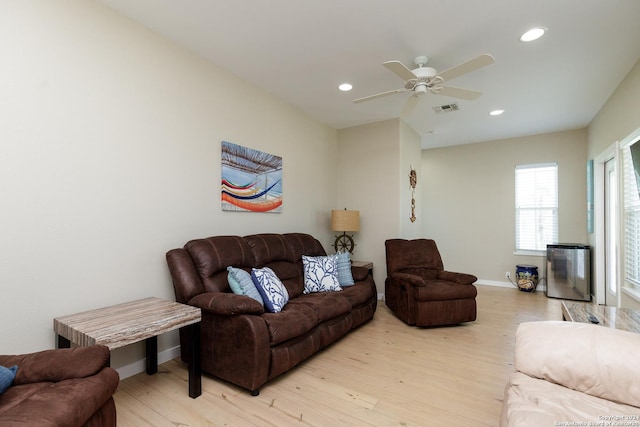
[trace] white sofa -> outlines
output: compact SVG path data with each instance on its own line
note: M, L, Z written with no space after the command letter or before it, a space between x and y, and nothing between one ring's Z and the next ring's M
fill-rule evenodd
M640 335L597 325L557 321L524 322L517 328L514 359L515 372L511 374L505 391L500 426L505 426L614 425L640 426Z

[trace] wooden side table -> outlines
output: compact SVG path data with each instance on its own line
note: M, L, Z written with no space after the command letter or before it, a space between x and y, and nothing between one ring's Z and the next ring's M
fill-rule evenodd
M56 318L53 323L54 332L58 335L57 346L61 348L68 348L73 343L80 346L86 346L99 344L107 346L111 350L144 340L146 344L146 371L149 375L157 373L157 335L181 328L186 328L190 350L189 371L189 396L195 398L201 395L200 327L201 317L201 310L198 308L159 298L152 297Z
M367 268L370 274L373 274L373 262L367 261L362 261L352 260L350 264L354 267L362 267Z

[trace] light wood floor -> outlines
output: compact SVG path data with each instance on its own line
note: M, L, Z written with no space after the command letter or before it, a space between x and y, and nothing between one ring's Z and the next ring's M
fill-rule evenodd
M202 395L195 400L188 397L186 368L178 359L160 365L158 374L151 376L142 373L122 381L115 396L119 426L445 426L497 426L500 414L504 387L512 369L515 328L521 322L539 320L562 320L560 301L546 298L540 291L533 294L521 292L514 288L478 286L478 321L459 326L424 329L407 326L398 320L381 301L373 320L287 373L262 387L260 395L254 398L246 391L205 375L202 379Z

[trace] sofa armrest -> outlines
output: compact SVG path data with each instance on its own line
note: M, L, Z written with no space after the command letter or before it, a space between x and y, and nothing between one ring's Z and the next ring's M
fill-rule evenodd
M404 282L414 287L421 287L425 286L425 281L419 276L412 274L404 273L400 273L396 272L391 274L390 278L394 281L399 282Z
M69 379L90 377L109 365L110 352L106 346L96 345L95 346L79 347L64 349L46 350L34 353L10 356L0 356L0 364L4 366L18 365L18 370L13 385L29 384L40 382L58 382Z
M355 282L362 281L366 279L369 274L369 270L367 268L363 267L355 267L351 267L352 276Z
M477 281L477 277L473 275L464 273L453 272L445 271L438 271L438 279L445 280L460 284L472 284Z
M640 366L637 362L637 355L640 351L640 334L584 323L553 321L541 321L539 322L527 322L520 324L516 333L514 364L516 370L532 377L539 378L597 397L633 406L640 407L640 390L638 386L640 375Z
M251 314L258 315L264 312L263 306L257 301L247 296L228 293L214 292L200 294L189 300L187 304L200 308L205 311L218 315L227 316L246 314Z

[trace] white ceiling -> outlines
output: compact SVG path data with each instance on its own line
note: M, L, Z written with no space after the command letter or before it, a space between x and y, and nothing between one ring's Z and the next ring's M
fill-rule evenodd
M450 85L482 91L483 95L473 102L427 93L407 121L421 136L423 148L470 143L586 127L614 90L640 57L640 0L217 0L97 0L193 51L243 79L265 89L322 122L339 129L398 117L409 94L404 93L356 104L353 99L402 87L404 81L381 65L386 60L398 60L412 68L414 56L425 55L431 59L427 65L441 71L487 52L495 57L494 64L455 79ZM533 26L545 26L549 31L542 39L526 44L519 41L521 33ZM458 103L459 111L436 114L431 107L452 103ZM352 83L355 89L347 93L339 92L336 85L345 81ZM492 117L487 113L498 108L507 110L502 116Z

